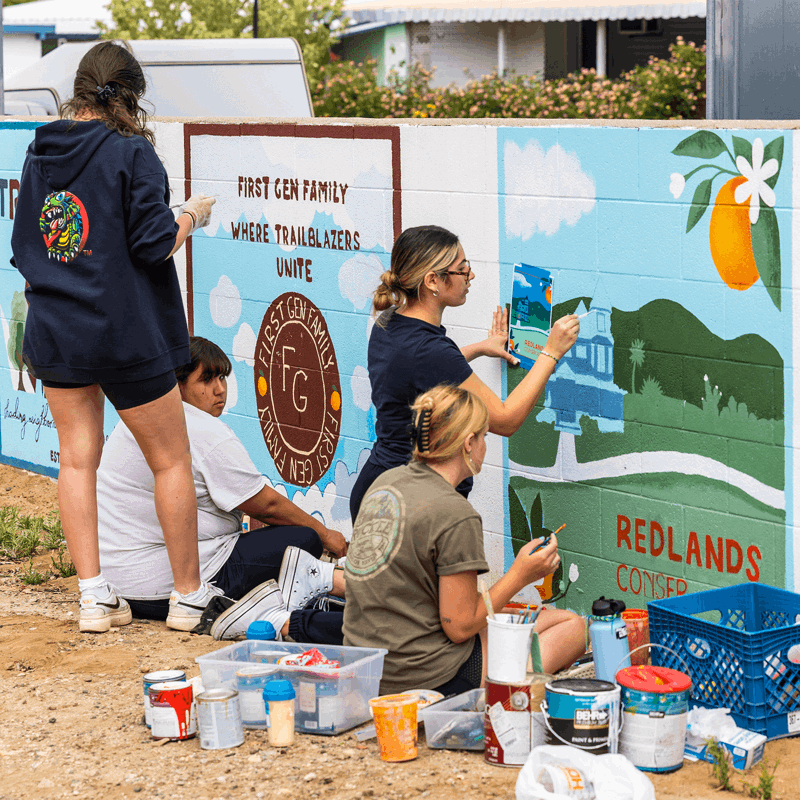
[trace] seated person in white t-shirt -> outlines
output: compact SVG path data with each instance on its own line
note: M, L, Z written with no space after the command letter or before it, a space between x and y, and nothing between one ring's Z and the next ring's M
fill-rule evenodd
M341 533L328 528L268 486L234 432L219 419L227 398L226 378L233 367L220 347L201 337L191 337L191 364L176 370L185 412L197 498L200 569L202 580L214 583L217 593L238 601L268 580L278 580L286 549L291 547L280 579L288 610L275 584L265 601L264 590L249 599L263 608L272 604L274 613L268 616L279 633L289 631L294 640L341 644L341 614L336 615L328 636L324 616L313 621L314 612L300 612L289 617L292 610L304 607L315 596L329 592L344 596L343 572L332 564L316 561L325 548L338 557L345 555L348 545ZM97 476L98 521L101 565L103 573L130 605L134 616L166 620L169 612L169 599L174 586L163 534L155 511L153 475L129 429L120 421L105 443ZM204 608L184 602L172 610L171 627L190 631L199 621ZM240 527L243 512L266 526L243 533Z

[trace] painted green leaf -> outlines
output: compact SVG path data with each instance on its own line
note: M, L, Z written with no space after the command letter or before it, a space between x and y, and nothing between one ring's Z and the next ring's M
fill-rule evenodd
M752 165L753 158L752 157L752 144L747 140L741 137L736 136L732 136L734 154L737 159L740 156L744 157L747 162Z
M692 204L689 211L686 232L688 233L700 220L703 216L710 202L713 178L700 182L694 193Z
M774 190L777 183L782 165L782 160L784 152L784 137L780 136L771 142L765 147L764 156L764 164L774 157L778 162L778 170L773 176L766 180L767 185Z
M531 536L525 511L513 487L509 484L508 488L509 504L509 518L512 541L512 545L515 557L523 546L531 540Z
M712 159L725 152L727 148L720 136L711 131L705 130L701 130L686 138L675 147L672 153L679 156L695 157L705 159Z
M762 204L757 223L751 226L751 234L754 256L759 273L770 297L777 308L781 310L781 296L780 292L781 280L780 237L777 216L774 210Z

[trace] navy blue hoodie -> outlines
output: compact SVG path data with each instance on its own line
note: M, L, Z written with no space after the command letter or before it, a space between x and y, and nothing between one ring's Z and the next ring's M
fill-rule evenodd
M188 332L177 274L170 254L179 228L170 209L167 173L149 142L141 136L126 137L107 129L103 121L74 122L61 120L37 128L23 167L12 238L13 263L30 285L25 291L29 303L22 353L40 379L69 383L131 382L155 377L190 361Z

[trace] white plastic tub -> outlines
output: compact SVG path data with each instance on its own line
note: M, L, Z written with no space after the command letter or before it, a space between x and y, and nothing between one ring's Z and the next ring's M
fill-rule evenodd
M483 689L475 689L437 703L426 710L424 717L424 722L427 747L434 749L445 749L484 750L484 719L483 704L485 695Z

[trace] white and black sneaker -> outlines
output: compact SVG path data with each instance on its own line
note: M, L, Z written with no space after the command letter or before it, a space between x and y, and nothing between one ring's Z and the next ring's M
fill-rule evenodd
M174 590L170 595L169 604L169 611L166 622L167 627L182 631L190 631L199 623L202 614L208 604L214 596L223 596L223 592L215 586L202 580L201 585L195 592L183 595Z
M212 637L217 640L231 640L245 635L250 623L259 620L269 621L276 631L278 642L282 639L280 632L290 615L277 583L272 579L253 589L241 599L219 615L212 625L210 632Z
M79 631L84 632L107 632L111 628L129 624L132 620L132 613L129 605L124 598L119 597L115 589L107 584L106 591L93 589L81 592L80 604Z
M279 575L279 587L289 611L303 609L318 597L330 593L333 587L334 564L316 559L306 551L290 545L285 551Z

